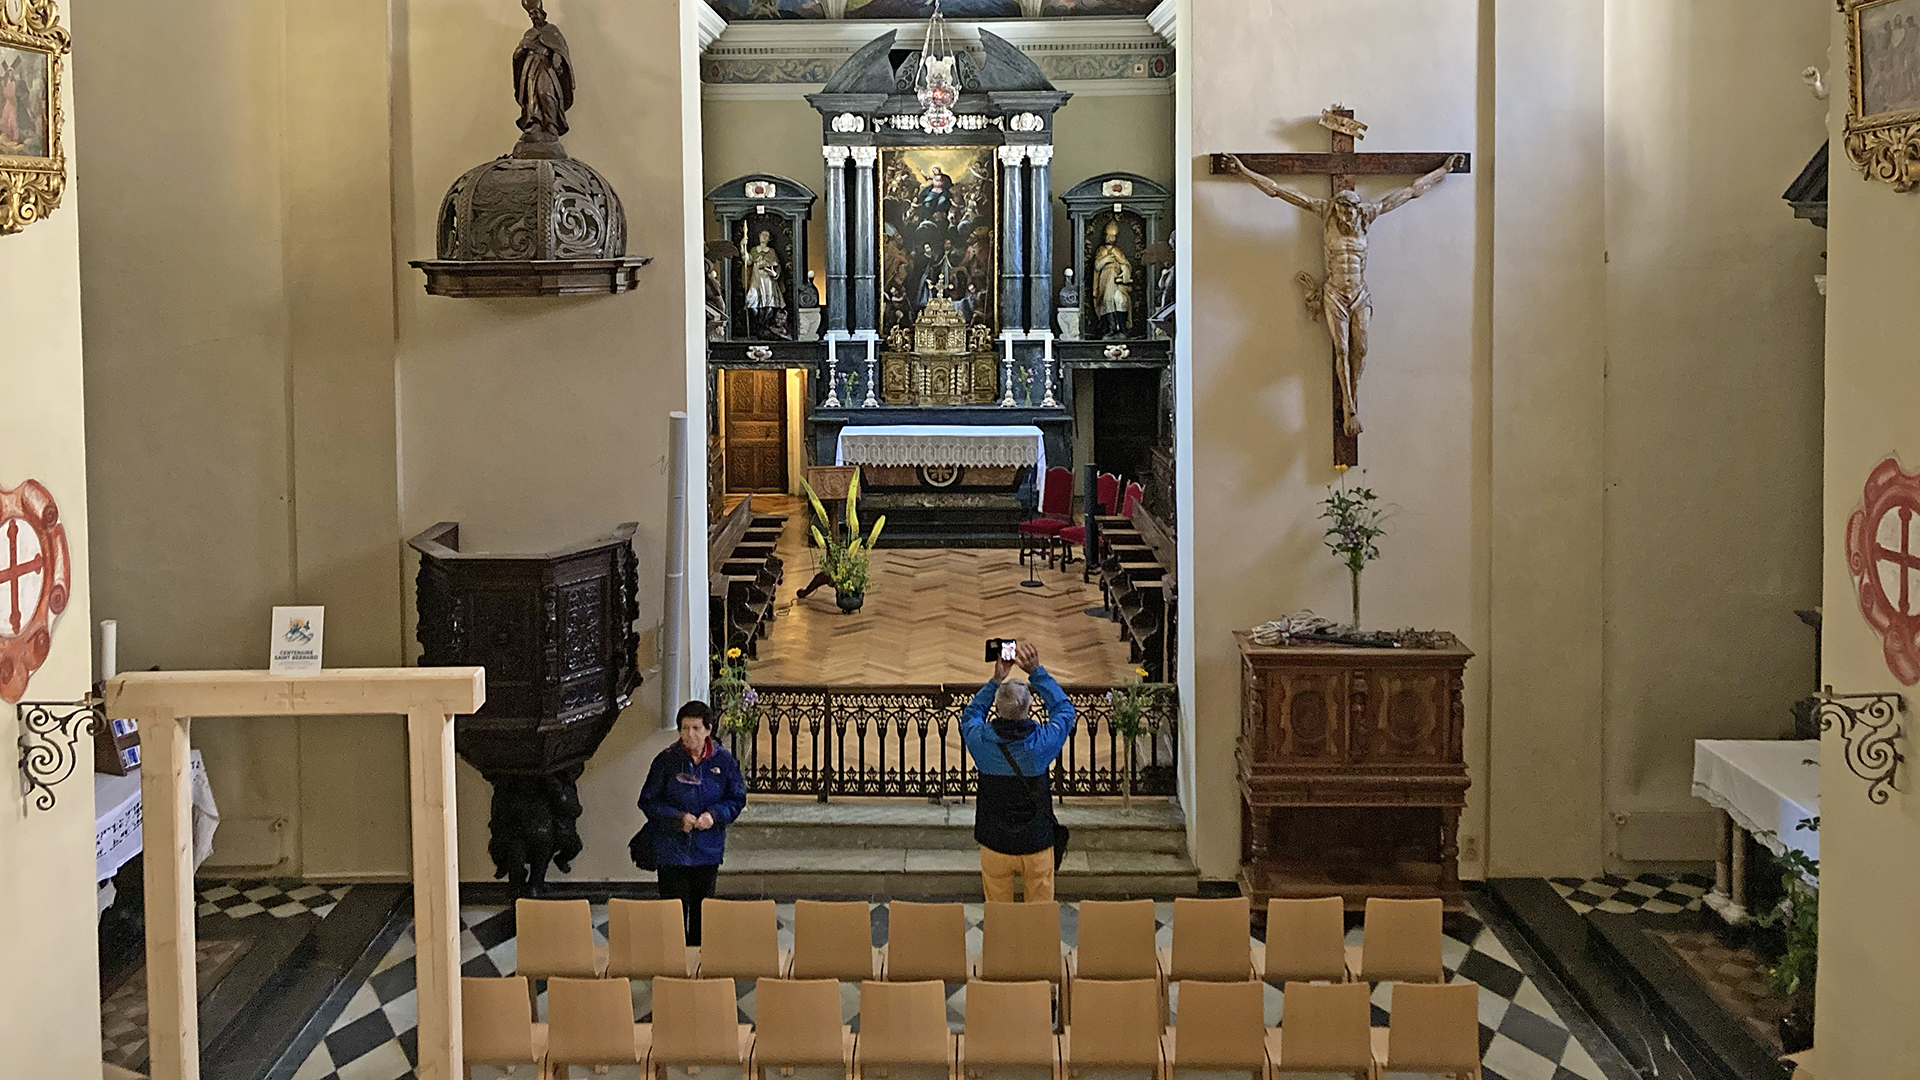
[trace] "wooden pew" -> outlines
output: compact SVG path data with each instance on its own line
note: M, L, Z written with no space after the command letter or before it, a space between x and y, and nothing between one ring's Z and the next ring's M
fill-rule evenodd
M1141 506L1128 518L1103 518L1099 527L1101 584L1109 610L1120 625L1120 638L1130 643L1133 660L1148 671L1148 681L1172 682L1176 650L1177 560L1174 540L1164 527Z
M784 517L756 514L748 497L709 529L709 593L710 617L715 628L721 628L721 649L741 648L749 657L757 656L757 640L768 633L768 624L774 616L776 594L785 569L775 552Z

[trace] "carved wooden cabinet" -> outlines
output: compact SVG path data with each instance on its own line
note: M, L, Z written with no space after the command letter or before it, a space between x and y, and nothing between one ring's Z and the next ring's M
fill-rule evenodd
M455 721L455 748L493 787L489 849L499 877L507 877L517 891L539 892L550 862L565 870L580 851L578 778L637 687L637 565L631 546L635 523L620 524L609 538L542 555L461 552L458 524L442 522L409 541L422 558L417 583L418 639L423 647L420 666L479 665L486 668L488 699L478 713Z
M1243 691L1236 769L1242 804L1242 888L1259 906L1271 897L1343 896L1349 907L1361 907L1367 897L1441 897L1452 908L1465 908L1457 868L1457 823L1469 784L1463 753L1462 678L1471 652L1457 641L1438 649L1382 649L1323 645L1261 646L1239 632Z

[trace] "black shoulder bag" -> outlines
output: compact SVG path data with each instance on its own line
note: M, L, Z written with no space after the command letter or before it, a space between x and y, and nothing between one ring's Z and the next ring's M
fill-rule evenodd
M1059 871L1070 839L1070 830L1059 822L1049 799L1046 809L1046 818L1052 822L1053 847L1054 868ZM1026 788L1034 816L1040 816L1039 798L1030 777L1021 769L1006 743L1002 740L997 744L1016 776L1029 783Z

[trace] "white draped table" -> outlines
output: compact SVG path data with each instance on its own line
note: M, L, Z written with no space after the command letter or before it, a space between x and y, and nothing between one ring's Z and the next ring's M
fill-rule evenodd
M1728 820L1719 833L1721 844L1716 864L1715 889L1706 902L1731 923L1745 919L1745 834L1750 834L1777 856L1794 849L1813 859L1818 859L1818 832L1798 828L1800 822L1819 816L1819 740L1696 740L1692 794L1723 811Z
M142 850L143 842L140 772L136 769L123 777L94 773L96 824L96 882L105 883ZM191 753L192 828L195 866L199 866L210 854L219 816L200 751L194 749ZM99 891L99 907L102 912L112 899L111 889L103 886Z
M866 465L886 467L957 466L964 467L1036 467L1036 475L1044 475L1046 468L1044 433L1035 425L871 425L844 427L839 434L836 455L836 465Z

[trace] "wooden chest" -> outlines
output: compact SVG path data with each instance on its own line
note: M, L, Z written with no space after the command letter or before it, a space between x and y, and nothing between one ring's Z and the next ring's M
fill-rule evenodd
M1260 646L1239 632L1243 691L1236 769L1242 804L1242 888L1261 907L1268 897L1342 896L1351 908L1363 906L1366 897L1442 897L1450 908L1465 908L1457 871L1457 822L1469 784L1463 753L1462 678L1471 652L1457 642L1438 649L1366 649L1330 645Z

